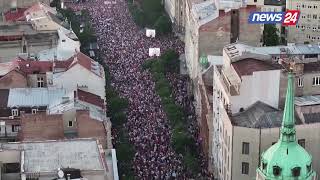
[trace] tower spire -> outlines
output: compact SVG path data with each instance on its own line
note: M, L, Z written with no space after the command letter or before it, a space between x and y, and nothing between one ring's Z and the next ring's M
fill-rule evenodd
M294 115L294 97L293 74L290 70L289 72L288 75L288 82L286 96L285 106L282 124L281 130L280 141L285 142L291 142L296 140L295 120Z

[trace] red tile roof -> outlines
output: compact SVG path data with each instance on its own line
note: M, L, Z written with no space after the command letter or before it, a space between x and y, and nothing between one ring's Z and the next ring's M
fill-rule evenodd
M100 96L93 94L89 92L84 91L79 89L78 88L76 92L75 90L75 98L77 98L81 101L86 102L93 105L100 107L103 109L105 109L105 106L104 101Z
M98 76L102 77L104 75L103 73L103 69L101 65L96 62L92 59L81 52L79 52L72 57L67 60L73 60L69 67L69 69L78 64L90 71ZM95 64L98 64L100 71L93 71L95 70L91 67Z
M249 59L245 59L232 63L232 65L238 74L239 76L243 76L252 75L254 71L255 72L260 71L274 70L282 68L278 65L269 63L261 60L253 59L247 58Z
M44 73L52 71L52 69L53 65L51 61L43 61L25 60L16 60L15 62L18 66L19 70L27 74L40 73Z
M24 13L26 10L26 8L18 8L17 11L13 11L11 10L4 13L5 20L10 22L11 21L24 21L25 19Z

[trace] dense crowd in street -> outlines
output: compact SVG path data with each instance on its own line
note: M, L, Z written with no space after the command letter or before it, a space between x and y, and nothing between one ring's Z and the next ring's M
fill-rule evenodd
M174 152L170 144L171 132L168 121L162 107L159 96L155 93L155 85L149 72L142 70L141 65L148 58L148 48L160 48L162 53L167 49L173 49L180 54L183 53L183 43L172 35L159 38L149 38L145 36L145 31L136 26L131 17L125 0L110 1L100 0L94 0L89 2L77 4L69 4L68 6L78 10L83 9L89 10L92 18L92 23L97 35L99 45L103 53L103 57L109 67L112 78L112 85L121 95L129 100L129 108L127 114L128 121L126 127L128 128L130 141L135 145L136 153L134 159L134 164L135 176L139 179L151 180L152 179L187 179L188 174L184 169L182 165L182 157ZM179 105L191 100L185 99L188 94L183 94L182 96L176 95ZM192 107L191 103L184 105Z

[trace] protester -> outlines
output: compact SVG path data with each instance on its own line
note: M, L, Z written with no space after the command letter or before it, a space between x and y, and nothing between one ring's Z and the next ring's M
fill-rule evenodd
M142 63L148 58L148 52L149 48L160 48L162 52L171 48L180 54L184 51L183 43L172 35L164 37L149 38L145 36L145 31L135 25L128 9L126 0L109 1L101 0L93 0L83 3L68 4L68 6L75 10L87 9L90 13L91 17L91 22L97 34L99 46L103 54L103 60L108 64L112 77L111 84L119 93L123 97L127 98L129 102L129 108L127 114L128 120L126 126L129 132L129 139L135 147L136 153L134 157L134 164L135 176L140 180L165 179L187 179L187 172L183 169L182 162L182 156L175 153L170 144L171 132L168 121L161 105L160 98L155 91L155 84L149 72L145 71L141 68ZM194 109L190 99L187 98L186 87L183 87L183 91L181 96L177 95L177 103L181 104L186 103L189 107ZM179 80L179 86L185 83ZM181 92L173 92L178 94Z

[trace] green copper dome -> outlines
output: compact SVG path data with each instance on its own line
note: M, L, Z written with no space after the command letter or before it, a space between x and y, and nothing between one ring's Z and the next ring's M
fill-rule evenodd
M277 143L270 147L267 151L262 154L260 167L256 170L264 179L273 180L311 180L315 176L315 172L312 169L312 158L304 148L299 145L296 141L295 121L294 116L294 103L293 76L291 72L289 72L288 79L288 83L285 106L283 120L281 130L280 138Z
M200 64L205 68L207 68L209 64L207 56L205 54L202 54L201 58L200 56Z

